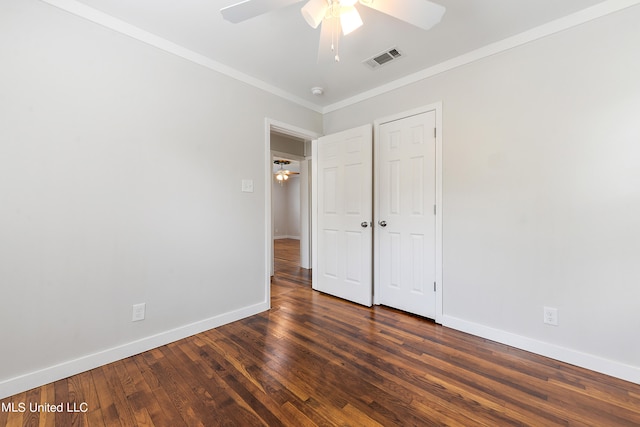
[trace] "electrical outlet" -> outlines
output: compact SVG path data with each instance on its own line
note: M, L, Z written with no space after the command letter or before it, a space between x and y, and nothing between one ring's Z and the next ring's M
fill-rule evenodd
M141 303L139 304L134 304L132 308L133 308L132 321L139 321L144 320L145 316L146 303Z
M545 324L553 325L554 326L558 326L558 309L556 308L548 307L544 307L544 318L543 320Z

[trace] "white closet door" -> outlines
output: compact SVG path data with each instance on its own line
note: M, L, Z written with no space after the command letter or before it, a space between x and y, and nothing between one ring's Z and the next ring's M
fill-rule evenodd
M368 125L319 138L317 142L317 232L317 263L313 272L313 289L368 306L372 305L372 193L372 126Z
M377 175L376 202L376 246L377 256L376 275L378 295L377 302L389 306L434 319L436 312L436 219L435 210L436 196L435 181L436 165L435 110L381 124L376 145L376 171Z

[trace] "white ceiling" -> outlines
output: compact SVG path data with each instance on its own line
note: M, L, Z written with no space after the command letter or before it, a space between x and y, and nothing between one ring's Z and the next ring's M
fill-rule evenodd
M446 7L446 12L441 22L429 31L425 31L365 7L358 7L365 25L340 41L340 63L330 60L318 62L317 50L320 30L310 28L299 13L304 1L234 25L223 20L219 9L234 4L240 0L77 0L85 5L105 13L264 82L298 98L322 108L430 67L495 42L523 32L603 2L603 0L433 0ZM390 47L398 47L406 56L374 71L361 62ZM309 90L315 86L322 86L326 92L320 97L315 97Z

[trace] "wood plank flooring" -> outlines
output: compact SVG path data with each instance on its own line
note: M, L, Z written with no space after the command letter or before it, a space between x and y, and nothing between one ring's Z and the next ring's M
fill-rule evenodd
M272 310L0 401L4 406L21 403L86 405L87 412L37 413L0 411L0 426L327 426L504 426L515 425L640 426L640 386L438 326L430 321L383 307L365 308L310 290L310 272L297 266L297 241L276 241L276 274L272 283Z

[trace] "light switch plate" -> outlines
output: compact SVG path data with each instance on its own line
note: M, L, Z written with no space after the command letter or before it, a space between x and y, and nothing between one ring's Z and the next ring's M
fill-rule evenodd
M242 182L242 192L250 192L250 193L254 191L254 185L253 180L249 179L243 179Z

